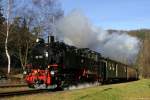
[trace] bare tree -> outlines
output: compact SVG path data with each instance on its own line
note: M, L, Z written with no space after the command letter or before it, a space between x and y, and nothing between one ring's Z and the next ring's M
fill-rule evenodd
M14 49L17 56L21 63L22 67L26 64L28 60L27 57L29 50L30 46L31 47L34 37L31 37L30 35L34 36L30 33L35 33L34 35L40 36L44 36L48 34L48 33L52 33L53 19L53 18L58 19L62 16L63 16L63 12L60 8L58 3L56 2L59 0L28 0L28 2L25 1L27 0L4 0L4 2L3 3L5 8L7 8L7 10L5 9L4 15L6 16L6 24L7 28L5 28L6 32L6 34L4 34L4 37L6 37L5 42L5 51L8 61L8 75L10 72L11 60L11 56L14 55ZM18 28L12 28L14 27L13 23L14 19L12 19L18 17L25 19L25 24L26 24L24 28L20 26L17 31L15 30ZM28 34L31 39L27 38L25 38ZM27 29L25 28L27 27L29 29ZM17 36L15 35L13 34L17 34ZM19 28L23 28L21 29L20 30ZM16 8L20 7L19 8L19 9ZM24 39L23 41L21 40ZM20 25L20 23L18 24ZM11 45L11 49L10 47Z
M21 65L21 66L24 70L24 67L27 63L27 59L29 51L29 48L31 48L33 44L33 40L34 42L35 40L34 36L35 37L30 31L29 33L29 27L28 29L26 21L25 19L20 17L16 17L16 19L15 17L11 25L10 26L11 28L8 41L9 43L8 42L9 47L12 47L10 48L11 54L12 55L16 55L20 61Z
M19 56L21 63L21 65L24 71L25 66L27 63L27 58L29 51L29 47L30 49L33 44L34 37L29 31L29 27L28 29L26 21L24 18L21 26L20 29L21 31L19 32L23 34L19 34L20 38L19 36L18 41L17 45L18 43Z
M8 72L7 72L9 75L10 71L10 63L11 59L8 51L8 41L9 33L10 23L9 25L10 14L11 10L10 12L11 8L12 0L8 0L7 2L8 2L6 16L7 16L6 21L7 19L7 24L6 35L5 46L5 50L8 61Z
M18 9L14 12L18 12L16 14L21 17L26 19L28 27L30 28L30 32L31 30L35 35L43 37L46 35L48 35L48 33L52 33L54 29L53 26L54 26L53 19L53 18L57 20L63 16L63 10L62 12L61 7L58 1L59 0L27 0L31 3L26 4L22 4L23 6L19 9ZM25 11L22 11L23 10Z
M62 18L63 13L61 9L60 10L60 5L58 4L58 0L32 0L33 4L37 10L38 7L37 15L40 17L37 18L37 22L39 26L39 28L40 26L42 30L41 31L42 33L38 35L44 36L48 34L46 33L50 34L48 33L53 33L54 31L54 26L55 22L54 24L54 19L58 20L61 16Z

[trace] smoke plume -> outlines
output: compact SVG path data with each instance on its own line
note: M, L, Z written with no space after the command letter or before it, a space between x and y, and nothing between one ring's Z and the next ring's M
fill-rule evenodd
M111 34L108 32L100 28L93 26L86 16L81 12L76 10L74 11L73 11L69 14L57 22L56 27L56 36L60 39L64 41L66 43L70 45L73 45L80 48L89 48L95 51L100 52L102 56L122 62L128 64L134 63L136 59L136 57L140 48L140 41L136 38L131 36L126 33L124 33L116 32Z

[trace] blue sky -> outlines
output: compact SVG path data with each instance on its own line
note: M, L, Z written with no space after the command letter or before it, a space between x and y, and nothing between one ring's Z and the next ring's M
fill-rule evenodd
M128 30L146 28L150 28L150 0L60 0L61 5L62 3L62 8L64 11L65 15L66 15L74 9L77 9L82 11L90 20L93 24L93 25L104 28L105 29L123 29Z

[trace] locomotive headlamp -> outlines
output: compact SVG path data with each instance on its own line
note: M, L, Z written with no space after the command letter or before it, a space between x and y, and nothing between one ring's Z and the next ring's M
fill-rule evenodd
M26 75L27 73L27 71L23 71L23 74Z
M50 68L50 65L48 65L48 68Z
M52 76L53 75L56 73L53 71L50 72Z
M36 42L39 42L39 38L38 39L37 37Z
M40 38L37 38L36 41L38 43L44 43L44 39Z

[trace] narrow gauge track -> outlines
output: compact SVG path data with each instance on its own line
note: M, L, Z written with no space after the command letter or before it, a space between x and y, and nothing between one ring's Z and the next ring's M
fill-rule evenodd
M51 88L45 89L41 89L27 90L16 91L8 92L4 92L0 93L0 98L9 97L15 96L28 95L40 93L45 93L50 92L48 93L58 92L71 91L69 90L81 89L91 87L99 85L97 84L82 84L81 86L81 84L78 86L74 86L74 85L64 89L49 89Z
M95 83L93 84L81 84L77 86L76 85L70 86L67 88L62 89L64 90L56 89L49 89L51 88L45 89L41 89L27 90L16 91L8 92L4 92L0 93L0 98L9 97L15 96L28 95L40 93L45 93L49 92L50 93L57 92L61 92L73 90L87 88L97 86L99 86L103 84ZM16 85L19 87L20 86L21 88L21 85ZM14 87L15 87L15 85L11 86Z
M0 88L9 88L22 87L27 87L27 84L19 84L17 85L0 85Z
M53 92L57 91L56 90L46 89L38 89L34 90L24 90L20 91L6 92L0 93L0 98L9 97L15 96L28 95L39 93Z

